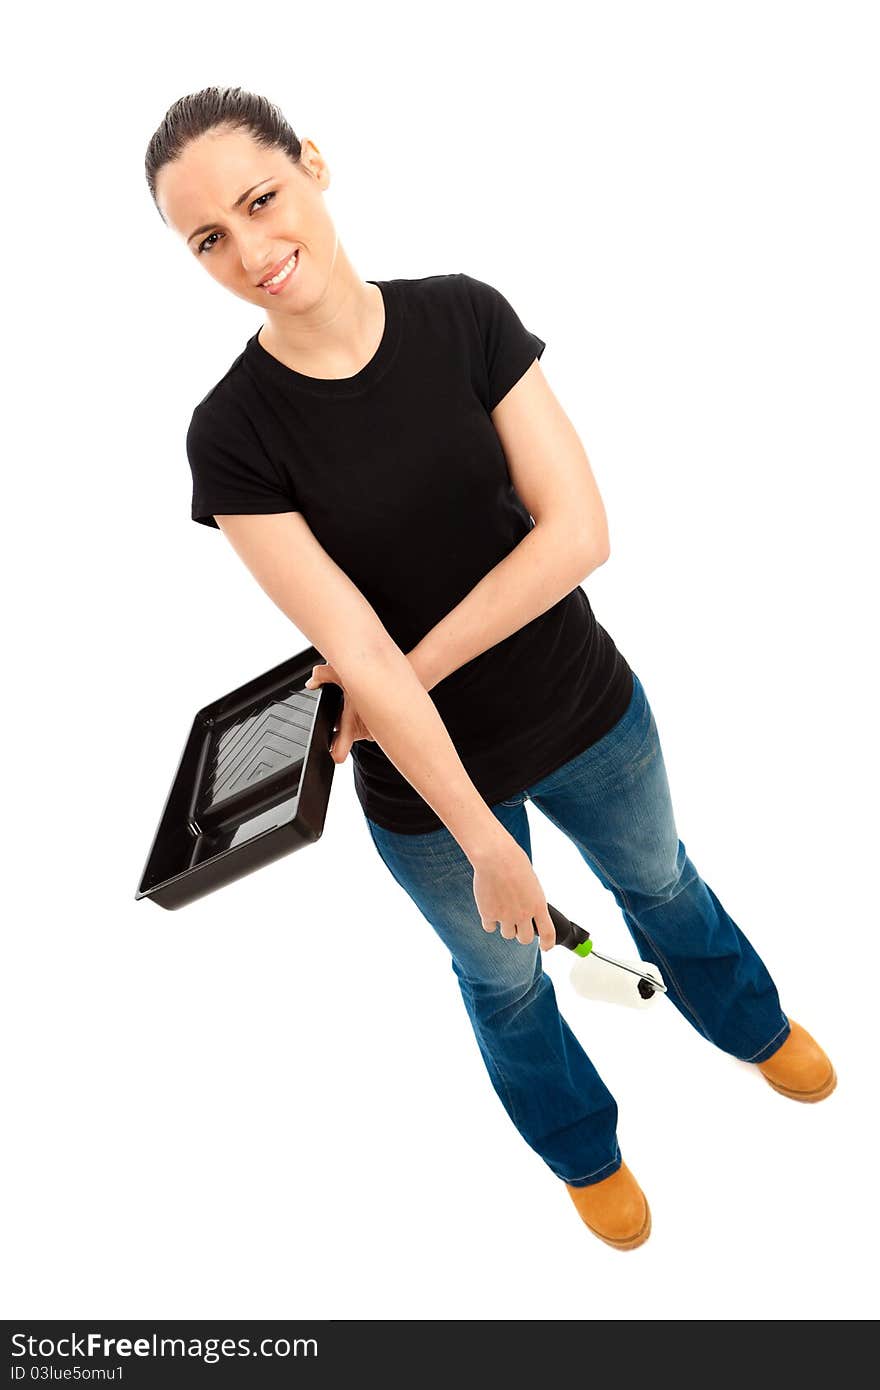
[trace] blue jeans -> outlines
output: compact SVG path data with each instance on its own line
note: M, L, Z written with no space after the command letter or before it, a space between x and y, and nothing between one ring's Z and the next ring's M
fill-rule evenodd
M531 800L575 845L600 882L614 895L640 956L659 965L672 1002L702 1037L744 1062L764 1061L780 1047L791 1030L773 981L752 945L696 870L678 836L656 724L640 680L634 675L633 695L625 714L601 739L542 780L490 808L531 859L526 800ZM537 937L528 946L483 930L473 893L473 866L447 828L413 835L391 832L366 819L375 847L391 873L448 947L463 1000L494 1089L523 1138L558 1177L576 1187L596 1183L620 1168L616 1102L559 1010L552 981L544 971ZM541 883L550 902L553 888Z

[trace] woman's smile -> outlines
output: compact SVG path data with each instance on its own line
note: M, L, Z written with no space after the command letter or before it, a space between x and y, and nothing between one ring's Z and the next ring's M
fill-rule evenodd
M298 265L299 247L291 257L282 269L274 278L263 282L261 286L270 294L274 295L281 292L294 275Z

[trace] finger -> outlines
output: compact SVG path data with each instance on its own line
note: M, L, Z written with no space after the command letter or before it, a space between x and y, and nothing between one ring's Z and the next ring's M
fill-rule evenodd
M538 917L532 919L537 928L540 941L541 950L549 950L557 944L556 929L547 909Z
M535 939L535 932L532 924L535 919L529 919L528 923L518 921L516 930L517 934L517 940L522 944L529 944Z
M337 763L343 762L351 746L353 718L346 701L343 708L338 727L331 749L332 756Z
M505 939L510 940L515 939L516 933L516 924L512 922L502 922L500 928L501 934Z
M495 921L490 922L485 919L481 919L481 924L484 931L491 933L495 932L497 924Z
M316 688L324 682L328 677L331 669L327 663L322 663L314 666L310 678L304 683L306 688Z

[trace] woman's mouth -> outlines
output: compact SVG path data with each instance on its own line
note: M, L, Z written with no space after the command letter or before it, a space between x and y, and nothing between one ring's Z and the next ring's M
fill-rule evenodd
M261 287L270 294L275 295L281 292L295 274L298 264L299 248L298 247L287 263L275 277L262 283Z

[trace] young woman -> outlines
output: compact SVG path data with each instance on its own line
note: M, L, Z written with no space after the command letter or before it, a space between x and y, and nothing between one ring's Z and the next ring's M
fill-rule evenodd
M754 1064L776 1090L799 1101L819 1101L835 1088L835 1069L817 1042L783 1013L774 983L756 951L691 862L676 827L656 724L642 683L594 615L580 581L609 557L607 519L584 449L537 363L544 347L498 290L464 272L366 282L355 272L326 209L329 169L313 140L300 141L275 105L239 88L210 88L176 101L149 142L145 163L148 188L163 219L217 284L263 311L264 323L194 410L187 435L194 521L222 530L259 585L328 661L315 668L310 687L333 681L345 694L332 754L339 763L352 751L357 795L374 845L390 871L446 945L491 1083L523 1138L563 1182L586 1226L615 1248L631 1249L647 1240L651 1222L647 1200L617 1147L617 1104L562 1016L539 953L556 942L544 894L532 867L526 801L530 801L567 835L619 905L640 954L660 965L672 1001L696 1031L729 1055Z

